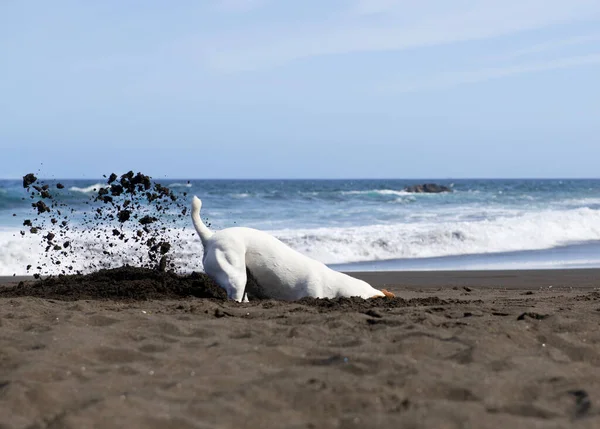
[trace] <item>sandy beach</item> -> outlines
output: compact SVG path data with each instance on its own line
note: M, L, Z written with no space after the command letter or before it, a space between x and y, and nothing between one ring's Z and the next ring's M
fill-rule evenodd
M368 300L307 300L291 303L260 301L243 304L202 298L161 299L160 290L149 300L104 296L99 299L48 299L51 287L22 286L34 296L19 296L9 278L4 278L0 291L0 428L242 428L507 428L600 427L600 270L557 271L354 273L376 285L390 287L400 298Z

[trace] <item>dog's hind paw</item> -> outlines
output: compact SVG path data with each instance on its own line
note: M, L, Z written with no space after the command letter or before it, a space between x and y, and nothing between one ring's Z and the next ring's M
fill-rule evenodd
M385 296L387 298L395 298L395 294L385 289L382 289L381 291Z
M381 291L384 295L385 296L378 295L372 296L371 299L391 298L395 298L395 294L385 289L382 289Z

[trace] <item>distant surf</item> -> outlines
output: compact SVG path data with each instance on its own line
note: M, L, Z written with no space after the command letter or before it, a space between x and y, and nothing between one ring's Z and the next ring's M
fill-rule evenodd
M109 187L107 185L103 183L97 183L95 184L84 187L72 186L68 189L71 191L78 192L89 194L96 192L100 189Z

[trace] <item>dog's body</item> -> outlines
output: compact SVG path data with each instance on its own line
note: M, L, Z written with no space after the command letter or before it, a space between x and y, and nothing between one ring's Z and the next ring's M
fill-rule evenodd
M243 227L228 228L214 233L200 219L201 200L194 196L192 204L192 218L194 226L202 242L204 249L203 265L206 273L227 291L228 297L241 302L244 298L247 277L246 268L252 273L265 296L273 299L294 300L304 297L327 298L356 296L366 298L393 296L390 292L377 290L363 281L333 270L325 265L294 250L276 238L262 231Z

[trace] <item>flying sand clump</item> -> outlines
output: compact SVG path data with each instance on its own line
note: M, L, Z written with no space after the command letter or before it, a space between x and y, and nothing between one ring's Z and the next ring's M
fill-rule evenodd
M57 191L51 192L48 184L40 183L35 175L30 173L23 177L23 185L32 201L32 217L24 220L21 235L37 234L46 250L43 259L27 265L27 271L35 270L34 276L37 280L59 267L60 275L46 277L36 282L21 282L17 285L0 291L0 295L5 297L30 296L65 300L92 299L144 300L151 299L209 298L223 300L227 298L226 292L204 273L176 274L180 268L168 259L173 247L179 242L184 229L175 225L176 221L187 215L186 193L176 194L167 187L152 181L149 176L131 171L119 177L113 173L108 178L105 186L99 186L86 204L89 209L80 214L61 199L64 185L56 182ZM260 287L251 273L247 272L247 288L249 297L260 299ZM103 258L98 258L97 249L86 248L79 241L81 234L92 232L95 246L99 244ZM122 253L139 255L136 264L122 266L118 257ZM85 267L86 275L74 267ZM78 216L78 222L71 221Z
M33 217L23 220L23 226L29 229L21 231L21 235L38 234L45 249L45 261L27 265L28 272L35 267L35 278L59 268L60 274L82 274L75 266L85 266L89 271L114 267L110 257L121 252L135 253L138 257L137 266L161 271L178 269L168 258L172 245L170 237L179 237L183 230L175 225L176 221L187 214L186 193L176 194L169 188L153 181L150 176L130 171L120 177L113 173L108 178L105 186L99 186L86 204L91 208L82 213L77 213L60 198L65 186L58 182L51 191L50 185L42 182L31 172L23 177L23 185L32 201ZM84 248L76 245L79 234L92 232L106 257L99 259ZM76 223L71 220L78 215L84 220Z

